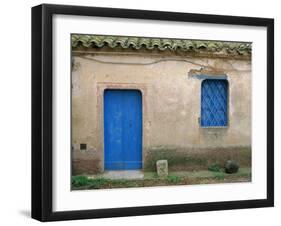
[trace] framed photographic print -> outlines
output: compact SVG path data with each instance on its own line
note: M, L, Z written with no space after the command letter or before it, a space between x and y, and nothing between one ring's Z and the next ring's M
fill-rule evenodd
M188 212L245 208L269 207L274 205L274 28L273 19L152 11L43 4L32 8L32 217L41 221L48 221Z

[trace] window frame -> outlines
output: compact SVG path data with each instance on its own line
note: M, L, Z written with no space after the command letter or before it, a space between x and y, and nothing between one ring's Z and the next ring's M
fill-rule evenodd
M205 129L224 129L229 128L230 121L229 114L229 81L226 77L218 75L219 76L205 76L207 77L203 79L200 84L200 114L198 122L199 123L199 127ZM205 80L221 80L226 82L227 86L227 107L226 105L227 110L226 117L227 117L227 121L225 126L202 126L202 87Z

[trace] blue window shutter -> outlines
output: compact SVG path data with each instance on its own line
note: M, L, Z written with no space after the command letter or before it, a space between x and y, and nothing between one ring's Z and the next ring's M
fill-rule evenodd
M227 80L213 79L207 79L202 82L201 93L201 127L206 127L227 126L227 115L228 110L227 106L228 98L228 84Z

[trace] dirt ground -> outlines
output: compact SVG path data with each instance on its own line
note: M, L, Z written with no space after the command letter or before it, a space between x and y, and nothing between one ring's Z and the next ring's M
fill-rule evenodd
M144 176L143 179L110 179L102 177L99 175L92 175L84 176L86 175L74 176L72 178L72 190L104 189L119 188L142 187L162 186L177 185L207 184L224 183L251 182L251 168L240 168L238 172L234 174L228 174L222 171L218 172L209 171L205 170L199 171L175 171L169 172L169 176L162 178L158 177L155 172L144 172Z

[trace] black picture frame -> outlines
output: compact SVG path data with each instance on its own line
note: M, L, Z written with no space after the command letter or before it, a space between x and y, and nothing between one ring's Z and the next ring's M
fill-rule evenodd
M236 209L265 207L270 207L274 206L274 19L231 16L211 15L169 12L136 10L128 9L106 8L75 6L43 4L32 8L32 218L43 221L71 220L75 219L98 218L130 216L140 215L161 214L203 211ZM186 204L178 204L122 208L99 209L87 210L79 210L55 212L52 209L52 128L53 95L52 92L53 81L52 76L52 19L54 14L122 18L173 21L235 25L260 26L267 28L267 199L232 201Z

